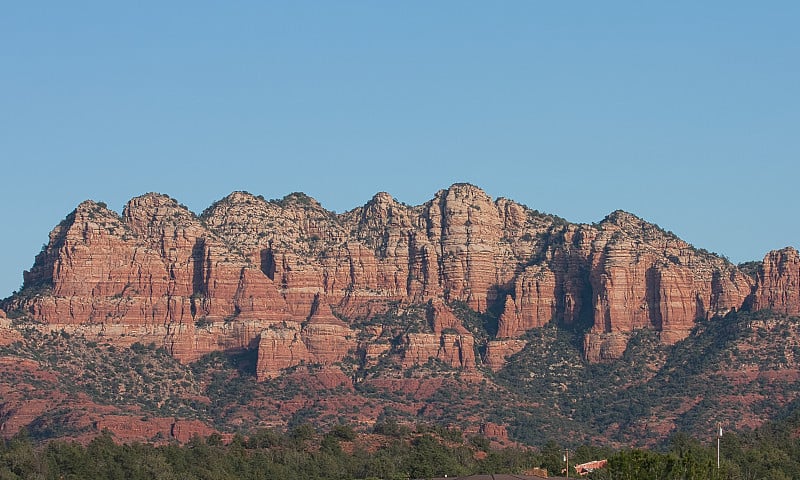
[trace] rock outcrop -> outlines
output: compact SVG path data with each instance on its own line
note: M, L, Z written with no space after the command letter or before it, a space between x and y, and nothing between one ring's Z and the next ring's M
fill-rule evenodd
M526 340L514 339L507 339L503 340L496 340L487 342L486 351L483 360L484 364L493 371L499 371L505 364L509 357L521 351L527 344Z
M295 322L287 322L278 328L272 328L261 332L258 351L257 369L256 373L259 380L276 377L286 368L307 362L311 363L313 359L300 335L300 325Z
M258 358L256 368L257 379L275 378L284 369L301 364L312 364L329 365L341 361L356 346L355 332L343 322L334 316L329 306L317 297L308 321L303 325L296 322L284 322L272 326L261 332L258 347Z
M475 369L474 338L470 335L466 335L455 333L429 334L425 333L410 333L403 339L403 366L406 368L427 363L431 359L436 359L454 368L470 370Z
M615 212L601 223L602 227L593 241L592 269L590 276L594 298L594 311L592 328L585 341L587 357L593 360L604 358L617 358L624 349L624 336L637 328L653 328L661 332L663 341L671 343L686 337L696 320L740 308L752 290L753 280L724 259L694 248L676 237L625 212Z
M12 328L12 322L4 316L0 316L0 346L10 344L19 339L21 336L19 332Z
M85 201L52 231L48 244L38 256L33 268L24 275L26 287L36 293L22 300L27 311L38 321L72 330L109 336L129 337L132 341L156 341L184 361L193 360L204 354L233 344L243 348L250 345L264 326L289 317L287 305L272 281L250 265L241 254L207 229L196 216L168 196L148 194L133 199L127 204L121 217L100 203ZM248 328L242 321L252 322L256 320L265 323L258 328ZM209 329L196 327L223 323L225 328Z
M594 362L620 357L631 332L644 327L659 331L663 342L672 343L686 337L697 320L751 305L791 313L800 311L798 251L787 249L769 254L755 280L723 258L695 248L671 234L626 212L616 211L596 225L577 225L502 198L494 200L474 185L457 184L436 193L433 199L420 206L403 205L386 193L377 193L366 205L338 215L299 192L271 202L244 192L234 192L197 216L168 196L150 193L130 200L120 216L97 202L85 201L51 232L49 241L26 274L23 292L5 302L2 307L45 324L43 328L75 331L123 343L156 342L182 361L190 361L216 349L259 348L258 376L266 379L300 363L331 365L358 351L366 365L383 355L401 354L403 365L423 364L433 357L456 369L476 368L474 325L469 328L447 307L460 302L477 312L501 312L496 331L490 333L484 361L493 369L500 368L505 358L521 347L517 340L528 330L550 323L585 330L585 355ZM397 304L428 306L422 330L373 335L365 326ZM390 324L378 326L384 333L398 329Z
M800 255L796 249L788 247L782 250L769 252L763 260L762 266L757 275L757 284L754 293L753 306L754 310L771 309L777 312L792 315L800 315Z
M177 442L181 444L186 444L194 437L205 438L214 433L219 434L216 430L197 420L178 420L170 418L157 417L142 419L130 416L118 415L104 415L93 423L93 429L102 432L107 431L119 442L133 442L145 439L159 443ZM219 435L224 443L229 442L233 435L224 433Z

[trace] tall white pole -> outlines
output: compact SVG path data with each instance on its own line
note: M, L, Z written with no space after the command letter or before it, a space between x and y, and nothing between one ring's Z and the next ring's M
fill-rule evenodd
M722 428L721 423L717 423L717 465L718 471L720 468L720 442L722 435Z

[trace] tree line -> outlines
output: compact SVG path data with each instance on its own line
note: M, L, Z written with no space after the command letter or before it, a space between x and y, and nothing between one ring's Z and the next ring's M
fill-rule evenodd
M103 432L88 443L60 440L37 443L23 430L10 439L0 440L0 479L204 479L285 479L294 478L330 480L368 479L410 479L496 473L522 473L534 467L546 468L551 474L559 474L565 465L562 446L552 440L537 449L517 447L493 448L488 439L480 435L465 436L458 430L440 426L418 425L415 429L389 420L377 424L372 435L357 434L349 425L339 425L320 433L307 423L286 432L259 429L248 436L236 435L226 444L218 433L205 438L195 437L186 444L117 443L111 433ZM586 445L570 448L570 465L603 458L609 459L607 466L590 474L588 479L607 480L661 479L666 480L746 480L765 479L778 480L800 478L800 424L795 413L792 419L767 424L757 430L741 433L725 433L720 442L720 461L717 467L717 450L715 441L703 442L680 432L675 435L660 449L616 449Z

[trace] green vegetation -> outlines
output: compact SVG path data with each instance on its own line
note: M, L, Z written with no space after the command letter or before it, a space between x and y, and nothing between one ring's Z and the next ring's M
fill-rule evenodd
M195 322L195 327L199 329L211 327L214 323L204 315L199 317L198 318Z
M609 457L609 467L591 475L591 479L640 479L644 478L709 480L730 479L738 480L755 479L781 479L800 478L800 440L796 434L799 424L797 411L792 417L778 422L771 422L754 431L739 434L725 433L720 442L720 465L717 469L716 445L714 441L705 444L680 432L672 437L666 451L660 452L637 449L628 449L617 452Z
M407 438L383 435L358 438L347 425L339 425L321 435L306 424L285 433L269 430L257 431L248 437L234 436L228 445L223 445L220 435L212 435L204 439L195 436L187 445L116 444L110 433L101 434L85 446L73 442L55 441L39 446L34 445L24 432L9 440L0 442L0 479L52 478L91 479L102 478L149 479L235 479L291 478L314 479L400 479L463 475L480 472L520 472L538 463L538 456L531 451L516 449L490 450L476 459L475 449L461 442L452 442L430 433L417 433Z
M273 199L269 200L269 203L273 203L278 205L282 207L287 207L294 204L298 204L307 206L311 206L314 202L312 198L306 194L302 192L293 192L280 199Z
M379 313L373 314L367 317L358 318L350 322L354 328L362 330L366 327L373 326L379 326L383 327L384 331L381 338L389 340L408 333L431 333L432 329L426 317L426 304L413 304L407 305L396 302L389 302L388 307L384 313Z
M34 329L22 330L23 339L0 348L0 356L6 355L22 358L29 358L38 362L42 368L58 375L38 378L29 376L26 371L8 371L4 382L29 384L37 389L27 395L47 395L47 392L60 391L73 395L84 394L99 404L122 405L135 405L144 412L160 415L169 415L187 418L197 418L202 416L202 410L192 399L200 394L201 389L191 372L181 365L163 349L152 343L148 345L133 343L130 348L120 348L107 344L100 344L63 331L44 334ZM36 438L52 438L75 432L65 432L56 424L63 423L63 415L59 415L56 410L36 419L30 428L30 434ZM68 399L62 407L69 408Z
M477 312L469 307L466 302L460 301L453 301L449 305L456 316L461 320L463 325L474 335L476 346L485 344L488 340L492 339L497 335L498 325L498 320L502 312L502 306L501 302L495 302L494 306L483 313Z
M401 336L410 331L430 331L425 305L394 305L394 311L364 319L362 327L380 323L388 352L368 360L354 352L338 365L346 374L339 381L333 368L307 363L288 369L281 377L258 382L255 377L257 351L251 350L212 353L189 365L182 365L156 344L135 343L129 347L114 346L63 331L44 334L34 329L20 329L22 338L0 348L0 356L25 359L37 367L6 371L0 386L13 385L14 400L33 401L56 397L56 401L29 424L29 434L35 441L89 434L93 428L69 400L82 395L97 404L116 407L120 414L198 419L224 433L250 435L267 425L278 425L293 430L304 426L328 431L323 450L334 455L353 433L336 426L351 425L360 433L371 427L366 419L379 419L374 432L406 441L426 434L460 445L487 451L484 439L461 433L465 427L488 423L506 426L510 439L529 445L546 445L552 438L573 449L600 438L616 445L652 445L671 455L664 438L678 431L704 438L719 421L732 430L744 428L740 417L762 421L791 418L800 403L795 377L785 374L800 357L799 320L769 312L738 313L699 322L686 339L672 346L661 345L656 331L644 329L633 332L622 358L609 363L591 364L582 359L582 332L550 325L527 332L528 346L510 358L504 369L477 380L437 359L401 369ZM457 303L452 308L478 339L489 338L494 314L478 314ZM674 466L675 459L657 461ZM653 460L649 452L641 458Z
M522 473L534 467L545 468L552 475L564 469L563 446L551 440L534 449L510 447L502 449L492 448L485 437L474 435L465 439L460 431L431 425L417 425L415 429L389 421L377 424L372 435L356 434L351 425L339 424L322 433L305 423L285 432L269 429L257 430L248 436L234 435L225 442L218 433L204 439L196 436L183 446L173 443L149 444L118 444L111 433L103 432L86 445L59 440L36 444L24 430L8 440L0 440L0 479L87 479L104 478L147 479L246 479L254 478L355 479L400 479L479 474ZM674 434L662 450L616 449L586 444L570 450L569 466L593 460L608 459L608 466L590 473L589 479L735 480L800 478L800 440L796 434L800 424L800 414L796 413L777 422L771 422L756 430L739 434L725 433L721 439L719 469L717 463L715 439L703 442L682 433Z
M29 321L30 312L26 311L23 306L27 302L38 297L45 297L52 294L53 286L50 281L41 281L34 283L28 283L23 286L19 292L15 292L12 296L0 302L0 306L5 309L9 318L21 321Z
M760 271L762 266L762 261L747 261L749 262L744 262L737 265L738 269L752 278L755 279Z
M536 402L535 406L500 408L491 419L508 424L510 437L528 444L540 444L548 438L562 438L567 435L577 441L601 436L615 441L654 444L662 443L665 431L684 431L694 434L712 431L716 422L737 426L743 417L765 421L791 412L787 403L800 400L793 376L781 374L800 357L799 319L766 312L732 313L727 316L699 322L686 339L671 346L661 344L655 331L644 329L632 333L622 358L608 363L590 364L583 359L579 333L549 326L527 332L528 346L510 359L494 379L511 397L518 396Z

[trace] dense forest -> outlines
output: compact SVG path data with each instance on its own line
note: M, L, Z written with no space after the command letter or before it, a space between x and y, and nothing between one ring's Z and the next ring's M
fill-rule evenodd
M433 425L408 426L389 421L377 424L371 434L357 433L348 425L338 425L325 432L317 431L307 423L285 432L261 430L247 437L236 435L226 445L217 433L206 438L195 437L187 444L117 443L109 432L104 432L85 445L70 441L59 440L37 443L23 430L11 439L0 441L0 479L264 479L407 479L494 473L522 473L538 466L557 473L564 467L562 447L551 440L538 448L520 447L492 448L488 439L479 435L465 437L460 431ZM681 433L675 434L662 450L624 449L620 450L584 445L570 451L570 465L602 458L609 459L607 467L591 473L589 479L729 479L740 480L800 478L800 415L796 414L745 433L725 433L721 439L721 461L718 469L715 440L704 442Z

